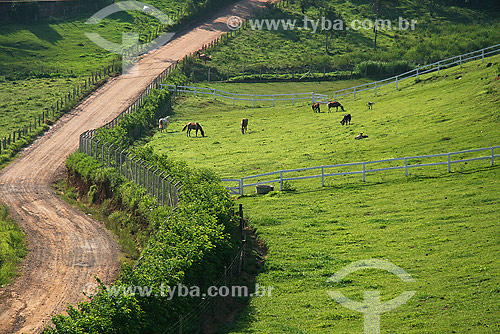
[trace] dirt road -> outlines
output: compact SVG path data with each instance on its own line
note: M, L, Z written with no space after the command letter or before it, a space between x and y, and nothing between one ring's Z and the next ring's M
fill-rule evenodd
M163 47L142 58L138 64L141 73L137 76L125 75L113 79L84 101L23 152L20 157L0 172L0 200L5 202L27 235L28 254L21 268L21 275L10 285L0 290L0 333L40 333L50 321L52 314L64 311L68 303L74 304L85 297L81 294L87 283L94 281L92 276L97 275L106 283L116 278L119 270L118 255L119 251L115 238L98 222L69 206L55 195L50 184L64 173L64 162L67 156L77 149L79 136L85 130L97 128L110 120L127 107L153 79L171 63L199 49L227 30L226 21L233 14L244 18L257 7L263 6L264 0L243 0L223 10L214 17L182 34Z

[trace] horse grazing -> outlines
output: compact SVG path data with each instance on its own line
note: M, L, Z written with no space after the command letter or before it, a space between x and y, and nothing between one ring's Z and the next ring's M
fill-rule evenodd
M314 103L312 106L313 113L314 111L315 113L318 112L319 114L320 110L320 104L318 103Z
M242 134L245 134L247 132L248 120L247 118L243 118L241 122L241 128Z
M196 136L197 138L198 129L201 133L202 137L204 137L204 132L200 124L199 123L189 122L191 123L187 123L182 130L183 131L187 129L187 136L191 136L190 135L191 130L196 130Z
M368 102L367 106L368 104L368 109L372 109L372 108L374 104L374 102L370 102L372 101Z
M164 118L161 118L158 120L159 124L159 128L161 132L164 128L166 130L168 125L170 121L170 116L168 116Z
M349 124L350 126L351 119L351 115L349 114L345 114L343 118L340 122L342 126L345 125L347 126Z
M328 108L329 112L332 107L335 107L337 112L338 112L338 108L340 107L342 111L345 111L344 107L338 102L336 101L332 101L334 102L328 102Z

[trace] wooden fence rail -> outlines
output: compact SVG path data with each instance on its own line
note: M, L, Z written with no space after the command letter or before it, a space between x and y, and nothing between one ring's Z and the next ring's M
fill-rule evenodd
M410 168L434 166L447 165L449 173L451 170L452 164L462 163L480 160L489 160L493 166L496 158L500 157L500 154L495 154L495 150L500 148L500 146L495 146L491 147L454 152L419 156L413 156L372 161L341 164L319 166L295 169L290 169L277 171L261 174L237 178L226 178L222 179L223 182L238 183L238 186L225 186L233 194L244 195L244 188L263 184L276 183L280 183L280 190L283 190L284 182L289 181L307 179L321 178L321 185L324 186L326 177L346 175L362 175L362 180L366 181L366 175L370 173L393 170L405 170L405 176L407 176ZM465 159L461 158L457 160L452 159L453 156L477 152L483 152L487 150L490 154L484 156ZM284 177L288 173L294 173L308 171L316 170L320 172L319 174L295 177ZM368 169L372 165L379 163L391 163L400 161L400 165L382 168L376 168ZM337 169L341 167L353 167L360 166L362 170L357 170L345 172L332 172L331 169ZM443 161L424 163L412 162L412 160L419 160L433 158L439 158L442 157L447 158ZM273 179L244 184L246 180L255 179L260 179L270 175L277 176Z
M363 91L374 90L374 94L376 97L378 88L395 83L395 88L399 90L399 83L404 80L416 77L417 82L420 76L427 73L436 72L439 74L442 69L457 66L462 67L465 62L481 59L483 63L486 57L500 53L500 43L489 47L468 53L446 59L427 65L415 69L389 78L361 85L339 90L333 92L333 101L342 96L353 95L354 99L356 99L357 94Z

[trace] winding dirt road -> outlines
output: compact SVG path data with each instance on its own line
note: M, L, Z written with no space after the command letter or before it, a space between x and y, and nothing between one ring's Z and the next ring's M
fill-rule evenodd
M163 47L143 57L138 64L140 71L138 76L125 75L112 79L74 109L71 113L64 116L44 135L23 151L21 156L0 172L0 201L4 202L27 235L28 254L21 268L21 275L10 285L0 290L0 333L40 333L47 326L53 314L63 312L68 303L74 304L84 298L82 293L88 282L94 282L93 276L98 275L106 284L117 277L119 270L118 254L119 250L115 238L103 225L63 202L52 190L51 183L64 175L64 164L66 157L77 149L79 136L85 130L97 128L108 122L128 106L152 80L170 64L199 49L228 30L226 22L230 16L248 17L252 11L264 4L266 0L243 0L220 11L216 16L180 35Z

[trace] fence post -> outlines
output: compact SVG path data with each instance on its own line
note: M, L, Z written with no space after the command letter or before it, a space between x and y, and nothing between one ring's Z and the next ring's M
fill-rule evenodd
M213 89L213 97L215 101L216 99L216 89Z
M292 106L294 106L295 102L295 94L293 94L292 99Z
M314 104L315 102L315 95L313 91L311 94L312 103Z
M324 168L322 165L321 170L322 183L322 187L324 187Z
M448 172L451 172L451 154L448 154Z
M103 142L102 146L101 155L101 165L104 165L104 151L105 145Z
M354 100L356 100L356 87L354 87L353 96L354 94Z
M280 190L283 191L283 171L280 171Z
M241 204L239 204L239 222L240 222L239 226L240 230L240 235L242 241L244 238L244 228L243 211L243 205Z
M440 62L438 62L438 75L440 75Z
M233 106L235 106L235 93L233 93Z
M407 158L404 158L405 164L405 176L408 176L408 167Z
M483 64L484 62L484 49L480 50L482 51L481 57L482 59Z
M399 90L398 85L399 78L400 77L396 76L396 89Z
M494 147L492 147L491 150L491 164L493 167L494 163Z
M333 95L333 101L336 101L336 93L334 90Z
M377 95L377 82L375 82L375 86L374 91L376 97Z
M243 179L242 177L239 181L239 189L240 195L244 196L243 195L244 190L243 187Z
M363 163L363 182L365 182L366 167L366 163L364 161Z
M417 83L419 80L419 69L417 66L416 72L417 78Z
M462 68L462 55L459 56L460 67Z
M253 108L255 108L255 93L253 96ZM274 106L274 105L273 104L273 106Z
M273 95L273 108L275 105L275 95Z
M196 97L196 87L194 87L194 93L193 91L194 96L192 97Z

